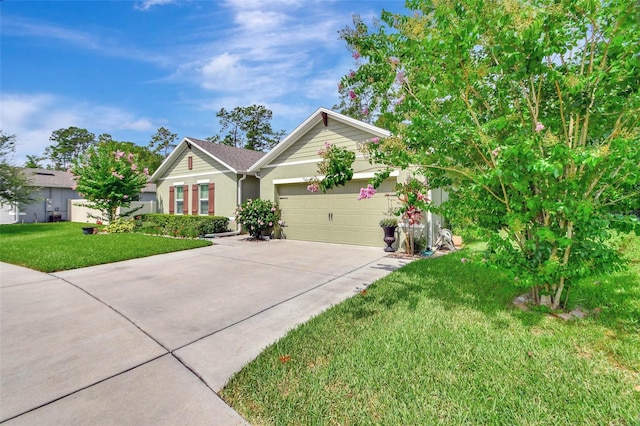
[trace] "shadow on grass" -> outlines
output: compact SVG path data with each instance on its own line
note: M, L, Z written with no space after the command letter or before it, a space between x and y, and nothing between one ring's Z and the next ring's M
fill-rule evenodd
M462 258L470 256L470 252L466 249L439 258L416 260L384 278L371 287L370 299L365 303L352 306L352 318L357 319L366 318L380 311L392 309L400 305L409 310L414 310L426 299L437 300L444 309L451 310L462 306L481 312L499 329L509 328L509 321L499 313L508 313L510 317L517 319L525 326L533 326L539 324L545 317L545 313L538 311L523 311L515 307L512 302L517 296L527 291L516 287L506 277L478 262L462 262ZM572 291L569 306L579 305L589 310L597 309L593 319L602 325L614 328L620 327L638 330L640 326L640 275L637 270L637 265L631 269L608 277L594 277L576 284Z
M404 304L405 309L415 310L424 299L438 300L441 306L447 310L453 310L461 306L473 309L486 315L497 329L505 329L509 327L509 321L497 314L507 312L527 325L535 325L543 319L541 313L520 311L512 305L513 299L525 291L517 288L496 272L477 262L462 262L462 258L470 255L466 249L440 257L418 260L410 263L379 281L372 288L371 300L367 303L353 307L352 318L359 319L370 316L381 310L388 310Z

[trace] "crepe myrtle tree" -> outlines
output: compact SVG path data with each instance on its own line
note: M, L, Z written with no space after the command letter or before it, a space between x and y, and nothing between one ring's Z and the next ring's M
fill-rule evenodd
M450 206L472 218L490 234L486 263L507 272L515 285L529 289L534 301L548 300L552 309L565 306L571 286L589 274L614 270L623 266L618 252L608 244L612 230L638 231L638 218L625 213L640 209L640 125L640 52L636 41L640 39L640 9L635 1L624 0L496 1L467 0L457 1L412 0L405 3L410 12L405 15L383 12L380 21L369 26L356 17L353 25L340 32L352 53L358 57L361 65L340 82L356 101L360 90L367 89L368 108L395 136L365 145L372 162L399 167L417 166L433 187L449 189ZM388 174L388 170L378 174L371 184L376 187Z
M103 143L90 149L88 153L80 159L74 162L70 170L76 182L75 189L90 202L86 206L100 210L110 223L117 218L116 212L119 207L129 207L132 201L147 183L149 175L148 169L139 167L137 163L137 156L132 153L128 153L116 148L113 143Z

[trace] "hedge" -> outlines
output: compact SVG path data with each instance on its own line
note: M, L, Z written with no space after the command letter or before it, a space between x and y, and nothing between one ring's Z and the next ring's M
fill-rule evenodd
M202 236L208 234L228 232L229 218L222 216L198 216L159 214L143 214L137 216L137 231L145 233L182 237L189 237L193 238Z

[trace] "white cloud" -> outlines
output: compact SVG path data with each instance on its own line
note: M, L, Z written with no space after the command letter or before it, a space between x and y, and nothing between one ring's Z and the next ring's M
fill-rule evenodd
M176 0L142 0L144 1L137 2L134 6L135 9L143 11L147 11L148 10L155 6L160 6L172 3Z
M120 131L136 131L153 133L154 125L150 119L137 116L130 112L116 107L99 105L87 102L68 99L49 94L2 94L2 110L0 114L0 128L7 133L16 135L16 150L15 157L18 165L23 164L27 155L41 155L46 147L50 145L49 137L54 130L73 126L87 129L97 135L103 133L115 134Z

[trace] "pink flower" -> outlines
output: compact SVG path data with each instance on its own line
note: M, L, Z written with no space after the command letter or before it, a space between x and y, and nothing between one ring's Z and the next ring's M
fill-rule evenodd
M275 206L274 208L273 206L271 209L271 212L275 212L276 210Z
M307 186L307 190L313 193L315 193L319 191L319 187L318 183L314 182Z
M278 220L278 225L282 225L283 223L283 221L282 220Z
M352 90L351 91L350 89L349 94L350 99L355 100L357 96L356 97L356 93Z
M124 196L123 194L123 198L125 199L128 199L129 197L129 196L125 194Z
M359 195L357 199L359 200L372 198L373 196L376 192L375 188L370 184L368 184L366 188L361 188L360 191Z
M324 144L324 148L326 149L330 149L332 145L327 141L325 141Z
M138 166L136 165L138 164L132 164L131 166L131 170L134 171L136 171Z
M355 71L351 70L349 73L349 78L351 78L355 77Z
M381 141L380 140L378 137L374 137L370 139L370 142L376 144L377 144Z
M125 153L122 151L120 150L118 150L114 152L116 160L118 160L123 157L124 157Z
M134 156L134 154L133 153L129 153L128 156L128 160L131 161L133 160Z
M501 147L499 147L495 148L492 152L492 155L495 157L497 157L500 151L501 151Z
M399 59L395 57L391 57L390 56L389 61L392 65L398 65L399 63Z
M146 166L143 170L143 173L146 175L150 174L149 173L148 167L147 169Z
M535 131L538 133L543 130L544 130L545 126L540 122L537 122L536 124Z
M369 115L369 108L366 106L365 106L362 111L362 114L366 116Z
M273 226L273 222L269 222L269 226Z
M398 71L396 75L396 81L397 83L402 84L406 82L405 72L403 71Z
M417 196L418 201L427 202L429 202L429 198L426 195L419 193Z
M361 56L359 52L358 51L354 51L353 55L352 55L354 59L358 60Z
M403 95L395 101L395 104L398 105L402 103L403 101L404 103L405 96Z

